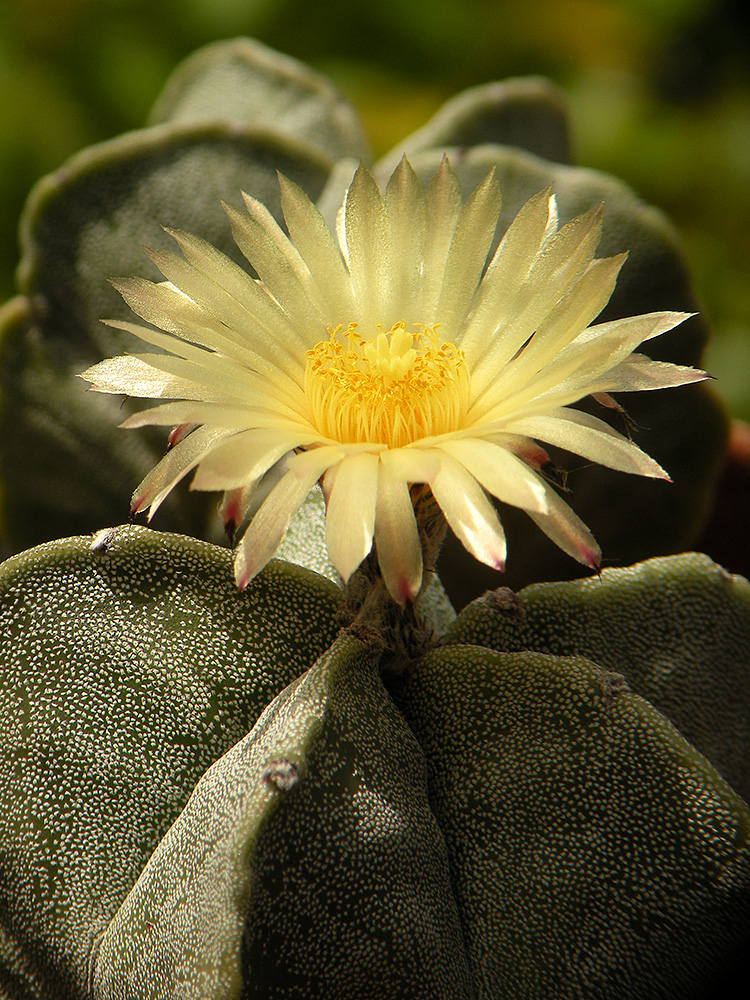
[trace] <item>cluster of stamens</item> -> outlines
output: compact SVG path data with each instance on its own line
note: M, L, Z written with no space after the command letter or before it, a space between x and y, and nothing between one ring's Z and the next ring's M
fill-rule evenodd
M413 333L406 330L404 323L400 322L367 340L359 333L356 323L329 329L329 339L318 343L306 355L305 388L313 424L327 438L345 443L374 443L399 448L426 437L446 433L461 426L468 406L469 374L463 353L454 344L438 340L436 328L417 324Z

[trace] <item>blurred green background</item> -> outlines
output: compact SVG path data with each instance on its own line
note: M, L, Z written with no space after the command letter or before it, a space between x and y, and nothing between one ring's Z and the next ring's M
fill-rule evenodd
M140 126L167 76L181 58L206 42L247 33L325 72L361 113L376 156L420 124L448 97L467 86L513 75L544 74L561 86L569 98L576 162L620 175L643 197L666 210L680 230L699 296L716 332L706 363L734 414L750 420L750 35L746 0L329 0L317 4L312 0L2 0L0 22L0 294L12 295L19 213L31 185L81 147Z

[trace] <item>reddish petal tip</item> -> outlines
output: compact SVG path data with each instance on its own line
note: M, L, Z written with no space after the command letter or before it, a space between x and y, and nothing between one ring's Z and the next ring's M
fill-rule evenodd
M587 567L599 573L600 571L601 554L592 551L586 550L582 555L582 561Z

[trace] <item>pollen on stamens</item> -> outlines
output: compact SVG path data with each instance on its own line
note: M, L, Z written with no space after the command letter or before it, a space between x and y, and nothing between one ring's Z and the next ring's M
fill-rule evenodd
M466 416L469 393L469 370L463 354L453 343L439 341L436 326L416 325L413 333L401 321L385 333L380 328L374 336L364 338L354 324L329 328L329 338L316 344L306 355L305 387L312 422L324 437L347 443L374 443L398 449L423 438L460 429Z

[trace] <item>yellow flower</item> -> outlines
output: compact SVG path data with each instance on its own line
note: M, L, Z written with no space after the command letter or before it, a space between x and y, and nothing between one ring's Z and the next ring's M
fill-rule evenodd
M405 158L391 177L383 196L366 168L357 170L339 214L336 237L304 193L287 179L280 179L286 235L263 205L246 195L244 212L226 207L236 242L259 276L257 280L204 241L181 231L172 233L182 253L148 251L167 282L132 279L115 283L133 310L151 326L111 322L162 351L105 360L82 374L99 391L174 400L128 418L122 426L175 425L171 449L135 491L132 510L154 512L175 484L194 468L193 489L224 491L224 521L242 525L262 477L276 465L276 481L245 530L236 555L236 582L243 588L272 557L298 507L319 480L327 500L326 535L330 559L346 581L374 545L389 594L401 604L414 600L422 584L422 551L409 487L427 485L454 533L477 559L502 570L506 551L503 530L487 494L524 509L557 545L590 568L598 565L599 549L587 528L538 472L547 455L536 441L554 444L605 466L646 476L669 478L655 462L606 423L570 406L587 395L675 386L705 377L702 372L650 360L634 351L641 342L675 327L687 314L662 312L591 325L609 299L625 256L594 258L601 231L600 208L559 227L554 196L543 190L523 207L487 262L499 218L500 191L493 171L463 204L458 182L446 160L425 190Z

